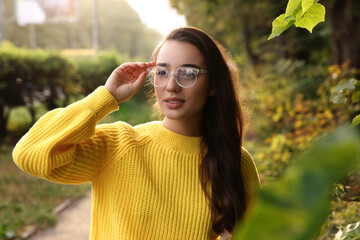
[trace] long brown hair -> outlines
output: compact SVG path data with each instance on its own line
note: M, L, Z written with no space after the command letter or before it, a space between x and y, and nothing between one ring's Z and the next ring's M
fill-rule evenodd
M241 173L241 152L244 121L241 107L239 103L238 94L238 76L236 68L230 56L221 45L216 42L206 33L198 29L190 27L186 27L173 30L168 34L160 45L154 52L155 61L161 47L166 41L171 40L186 42L191 43L199 49L203 56L205 61L207 73L211 89L215 90L215 95L208 98L203 110L202 135L202 142L201 147L203 155L202 161L199 167L199 175L203 190L210 201L210 206L213 215L212 228L216 233L221 234L226 230L231 232L236 225L242 218L244 214L246 206L244 185Z

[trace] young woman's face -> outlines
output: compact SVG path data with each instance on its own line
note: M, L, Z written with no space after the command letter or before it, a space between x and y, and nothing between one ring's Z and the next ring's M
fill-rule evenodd
M199 123L202 118L202 111L209 94L209 82L206 73L199 73L195 84L189 88L183 88L177 84L174 75L170 75L166 85L162 87L155 87L155 91L158 103L161 110L165 117L164 121L168 120L175 121L187 121L190 123ZM200 51L195 46L190 43L172 40L166 41L159 51L156 60L156 65L166 67L168 71L172 72L180 67L189 66L200 69L206 69L204 59Z

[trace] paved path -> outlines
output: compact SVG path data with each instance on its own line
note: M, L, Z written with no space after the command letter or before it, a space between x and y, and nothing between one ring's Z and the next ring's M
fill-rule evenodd
M29 240L67 240L71 239L82 240L88 240L89 238L90 221L91 205L91 191L86 196L76 201L59 215L57 224L53 227L47 229L29 238Z

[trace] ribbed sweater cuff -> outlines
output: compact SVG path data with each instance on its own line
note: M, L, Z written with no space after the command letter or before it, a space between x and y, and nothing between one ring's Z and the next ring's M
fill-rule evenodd
M116 100L111 94L104 86L100 86L92 93L86 97L83 101L90 109L96 113L96 117L98 121L99 121L107 115L112 112L119 109L119 108L118 104Z

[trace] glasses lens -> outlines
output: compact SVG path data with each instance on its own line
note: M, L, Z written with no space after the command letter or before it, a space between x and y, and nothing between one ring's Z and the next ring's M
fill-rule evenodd
M149 73L149 79L152 84L157 87L161 87L166 85L169 78L169 74L173 74L177 81L178 85L184 88L188 88L193 86L195 83L200 70L195 68L187 67L181 67L177 69L174 73L170 73L165 67L157 66L152 68L148 69Z
M182 68L177 69L177 73L176 73L179 84L181 86L185 88L188 88L194 85L197 79L197 77L199 70L195 68L186 67L182 67Z
M163 86L166 84L168 77L168 71L166 68L162 67L155 67L151 69L149 73L149 79L153 85L158 87Z

